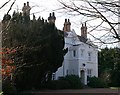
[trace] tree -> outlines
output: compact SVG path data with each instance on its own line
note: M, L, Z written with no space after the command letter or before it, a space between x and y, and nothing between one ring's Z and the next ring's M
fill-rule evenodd
M13 84L12 80L12 76L14 72L16 67L15 67L14 63L14 59L12 59L11 55L15 55L13 54L17 51L14 49L4 48L3 47L1 51L3 52L0 52L2 55L2 59L1 57L2 63L2 69L1 67L2 76L1 81L2 79L2 90L4 93L5 94L12 93L16 91L16 90Z
M59 0L59 1L62 6L60 9L60 10L63 9L62 11L64 10L69 14L74 16L78 16L83 15L86 20L83 21L90 23L89 27L92 29L88 31L89 35L90 35L94 38L95 38L94 42L101 43L101 45L104 44L111 44L120 42L120 37L118 32L120 24L119 19L118 21L119 15L119 9L120 7L119 0L111 0L107 1L103 0L73 0L71 1L69 0L65 2L66 1ZM98 33L97 32L95 37L95 35L92 35L96 32L93 31L99 32ZM91 24L91 23L95 23L96 24ZM98 35L99 33L99 36L97 36Z
M111 78L112 82L111 85L115 86L120 87L120 79L119 81L120 73L120 49L116 49L115 56L114 61L115 59L114 64L114 69L111 73Z
M10 78L11 81L12 76L10 75L12 75L15 68L14 63L14 59L11 59L10 55L15 53L17 51L15 49L11 50L13 49L10 50L9 48L4 48L1 50L2 52L1 51L2 55L2 79L3 81L9 78Z
M38 18L36 21L36 19L32 20L28 19L29 17L25 15L22 16L21 13L18 13L14 12L11 18L12 19L7 20L4 16L3 23L4 24L9 21L10 21L10 23L8 29L3 32L3 46L6 47L15 48L16 50L15 56L13 56L14 58L16 69L14 73L14 75L13 80L16 85L15 85L18 90L22 90L35 88L39 87L42 83L51 80L52 74L54 72L61 66L65 55L67 51L68 50L64 49L64 33L56 28L54 23L50 23L46 21L44 21L43 17L42 19Z
M119 79L120 75L119 71L120 73L120 49L116 48L110 48L112 49L104 48L106 49L101 49L101 51L99 53L99 77L100 77L106 81L108 83L109 83L110 86L120 86L119 81L120 83Z
M7 72L9 69L5 67L9 67L9 66L6 66L7 64L5 64L6 62L3 62L4 59L2 58L2 56L5 53L2 51L3 49L0 43L0 58L1 60L0 60L2 62L2 66L0 66L0 71L2 72L0 73L0 84L2 84L2 79L3 77L2 77L4 72L4 76L6 73L8 73L9 76L9 73ZM11 0L6 1L2 6L0 6L0 11L3 7L5 7L5 5L7 5ZM8 11L7 14L9 13L10 10L10 11L16 0L13 1L13 3L11 5ZM1 28L2 28L2 26L0 21L0 32L2 32L2 29ZM0 33L0 36L2 38L1 33ZM0 86L0 88L2 90L2 87ZM2 94L2 91L1 91L1 94ZM4 67L3 65L5 65ZM11 72L12 70L10 71ZM6 76L5 76L6 77ZM6 79L6 78L5 78Z

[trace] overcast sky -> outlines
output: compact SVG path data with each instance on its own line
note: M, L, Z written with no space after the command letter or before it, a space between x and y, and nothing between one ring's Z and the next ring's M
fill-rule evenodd
M34 13L38 12L38 14L43 13L43 11L46 12L54 10L57 6L58 2L57 4L57 0L20 0L16 0L15 4L14 4L11 12L10 13L14 10L15 10L19 9L17 10L22 11L21 9L22 9L24 3L26 3L28 1L29 2L31 7L32 7L31 12L31 13L35 12ZM0 13L4 13L3 14L8 11L8 10L10 6L14 0L11 0L5 7L0 10ZM1 6L6 2L9 0L0 0L0 6Z
M10 10L10 14L12 14L14 10L21 12L22 10L23 4L27 2L28 1L30 6L32 7L30 14L31 12L31 18L32 20L32 16L33 12L36 16L37 19L39 16L40 16L44 18L45 19L47 19L49 15L50 12L54 12L54 10L55 12L56 20L56 25L58 29L62 29L63 27L64 22L65 18L68 18L72 21L71 24L73 21L72 28L73 26L76 30L78 35L79 33L80 35L80 31L78 27L77 29L77 27L74 23L73 18L69 17L71 16L68 17L65 13L61 13L57 12L55 10L59 8L60 8L60 3L56 0L16 0L15 4L13 6L11 12ZM10 7L10 6L14 0L11 0L6 6L1 9L0 10L0 19L1 21L4 15L5 14L6 14ZM10 0L0 0L0 6L1 6L6 2Z
M49 15L50 12L55 12L56 20L56 27L61 30L63 29L63 26L65 18L69 19L67 18L69 18L71 22L71 28L72 30L73 28L78 35L82 34L80 32L81 23L82 19L84 22L83 17L86 21L87 19L80 15L76 17L74 16L69 16L65 13L61 11L61 12L56 11L56 9L62 8L61 7L61 6L59 2L57 0L16 0L16 1L12 8L10 12L11 15L15 9L15 11L23 12L22 11L23 4L27 2L28 1L30 6L31 6L31 9L32 7L30 14L31 12L31 18L32 20L32 16L33 12L36 16L37 19L40 16L44 18L45 19L47 19ZM11 0L10 2L1 9L0 10L0 19L1 21L4 15L5 14L6 14L9 9L11 4L12 4L14 0ZM6 2L10 0L0 0L0 7ZM94 37L95 36L99 36L101 33L103 36L102 32L93 32ZM94 21L93 23L93 20L91 25L91 23L87 23L87 25L88 27L92 25L97 22L97 23L101 21ZM90 35L87 35L89 36L87 37L92 39ZM88 32L90 29L91 28L88 28ZM65 0L66 2L70 0Z
M17 0L16 1L12 8L10 12L10 14L12 14L14 10L21 12L22 10L23 4L27 2L28 1L30 6L31 6L31 9L32 7L30 14L31 12L31 18L32 20L32 16L33 12L36 16L37 19L40 16L44 18L45 19L47 19L49 15L50 12L55 12L56 20L56 26L57 28L62 30L63 29L63 25L66 18L68 19L69 18L71 22L71 30L74 29L77 34L80 35L81 33L80 34L81 22L81 18L83 21L82 17L84 16L78 16L76 17L68 15L65 13L61 11L55 11L60 8L61 8L61 4L57 1L59 0ZM11 0L8 4L1 9L0 10L0 19L1 21L4 15L5 14L6 14L14 0ZM0 0L0 7L6 2L10 0ZM65 2L67 2L70 0L65 0Z

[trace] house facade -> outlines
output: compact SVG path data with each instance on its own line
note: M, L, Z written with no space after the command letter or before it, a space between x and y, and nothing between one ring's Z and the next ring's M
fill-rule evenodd
M60 77L65 77L67 75L77 75L82 78L81 79L82 83L85 83L83 84L87 85L87 78L90 77L94 76L98 77L98 50L97 46L93 44L89 39L88 41L87 34L87 28L86 23L84 24L82 24L81 31L81 36L77 35L73 29L71 32L71 24L69 19L65 19L63 30L64 32L65 44L65 48L68 48L68 52L67 53L64 57L64 61L62 66L59 68L58 69L53 75L53 79L57 80Z

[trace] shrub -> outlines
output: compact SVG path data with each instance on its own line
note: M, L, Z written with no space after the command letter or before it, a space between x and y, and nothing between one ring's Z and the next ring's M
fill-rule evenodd
M15 87L10 81L11 80L5 80L2 82L2 86L3 94L5 95L12 94L15 93L13 94L17 93L17 91Z
M63 80L67 81L70 85L69 89L76 89L83 88L83 85L80 78L78 77L80 76L72 75L68 75L68 76L61 78L58 80Z
M43 86L48 89L78 89L83 88L83 84L81 82L80 78L78 76L74 75L68 75L70 76L62 77L61 77L57 80L53 80L48 83L47 83Z
M92 77L88 78L88 86L92 87L93 88L103 88L107 87L107 83L100 78L95 77Z

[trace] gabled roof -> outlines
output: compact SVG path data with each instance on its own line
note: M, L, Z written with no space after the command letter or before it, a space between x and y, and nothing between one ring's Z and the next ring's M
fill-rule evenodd
M85 37L77 35L80 41L86 43L86 41L89 40L85 38Z
M75 31L70 31L72 32L64 32L64 37L73 36L73 37L77 37L79 40L79 41L91 46L95 48L97 48L97 45L94 45L90 39L89 41L89 39L82 36L76 34ZM72 34L72 35L71 36L71 34Z

